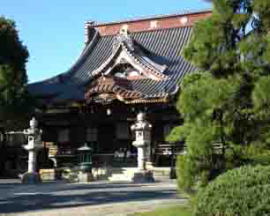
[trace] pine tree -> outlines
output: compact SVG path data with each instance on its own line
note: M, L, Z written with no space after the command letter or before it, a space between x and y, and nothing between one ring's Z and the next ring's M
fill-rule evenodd
M29 97L26 90L27 79L26 68L26 63L29 55L27 49L20 40L16 28L15 22L9 19L3 18L5 17L0 17L0 119L2 127L6 129L16 129L19 125L20 121L19 120L25 117L26 112L29 107Z
M176 105L177 108L184 118L184 124L175 128L168 137L169 141L185 140L187 148L187 154L179 160L180 172L179 180L180 186L186 189L191 188L197 182L204 185L226 170L249 162L254 162L256 153L268 152L270 141L270 97L268 91L270 84L270 1L260 0L214 0L212 16L197 23L194 28L192 38L184 53L185 58L198 67L199 71L186 77L181 85L181 92Z

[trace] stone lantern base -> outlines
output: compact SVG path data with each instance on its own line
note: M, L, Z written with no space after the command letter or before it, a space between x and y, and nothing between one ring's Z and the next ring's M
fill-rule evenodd
M94 178L91 172L84 172L80 171L78 177L79 182L82 183L86 183L94 181Z
M147 170L145 171L139 171L135 172L133 177L132 180L135 183L151 183L155 181L153 175L152 171L147 171Z
M35 172L31 173L29 172L25 173L24 173L21 179L21 182L24 184L36 184L41 183L41 181L39 173Z

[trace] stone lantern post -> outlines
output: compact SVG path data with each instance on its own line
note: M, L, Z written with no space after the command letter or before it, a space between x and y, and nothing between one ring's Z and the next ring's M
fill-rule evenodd
M30 121L30 128L23 131L23 135L24 134L28 137L28 141L27 145L24 146L24 149L28 151L28 169L27 173L23 174L22 181L22 183L36 183L40 182L40 177L38 173L36 170L37 160L36 162L37 156L37 152L42 148L41 137L42 132L38 127L38 123L36 119L32 118Z
M150 170L147 170L147 165L146 167L147 161L151 160L150 159L150 155L151 135L151 131L152 125L145 119L145 115L144 113L140 113L137 115L137 119L135 123L131 126L131 130L135 132L135 139L132 144L137 148L137 158L138 168L137 172L135 172L133 179L134 182L152 182L154 181L153 174Z

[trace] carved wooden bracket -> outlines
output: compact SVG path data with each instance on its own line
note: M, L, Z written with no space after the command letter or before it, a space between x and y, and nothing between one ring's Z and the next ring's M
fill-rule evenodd
M109 77L103 76L102 76L91 85L89 89L85 95L87 102L92 102L90 101L95 100L105 104L117 99L121 101L127 101L137 99L142 97L142 94L132 89L130 85L129 80L122 79L110 76Z

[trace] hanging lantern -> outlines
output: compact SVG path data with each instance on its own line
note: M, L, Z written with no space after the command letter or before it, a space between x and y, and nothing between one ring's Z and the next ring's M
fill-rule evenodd
M111 109L109 108L106 110L107 116L110 116L112 113Z

